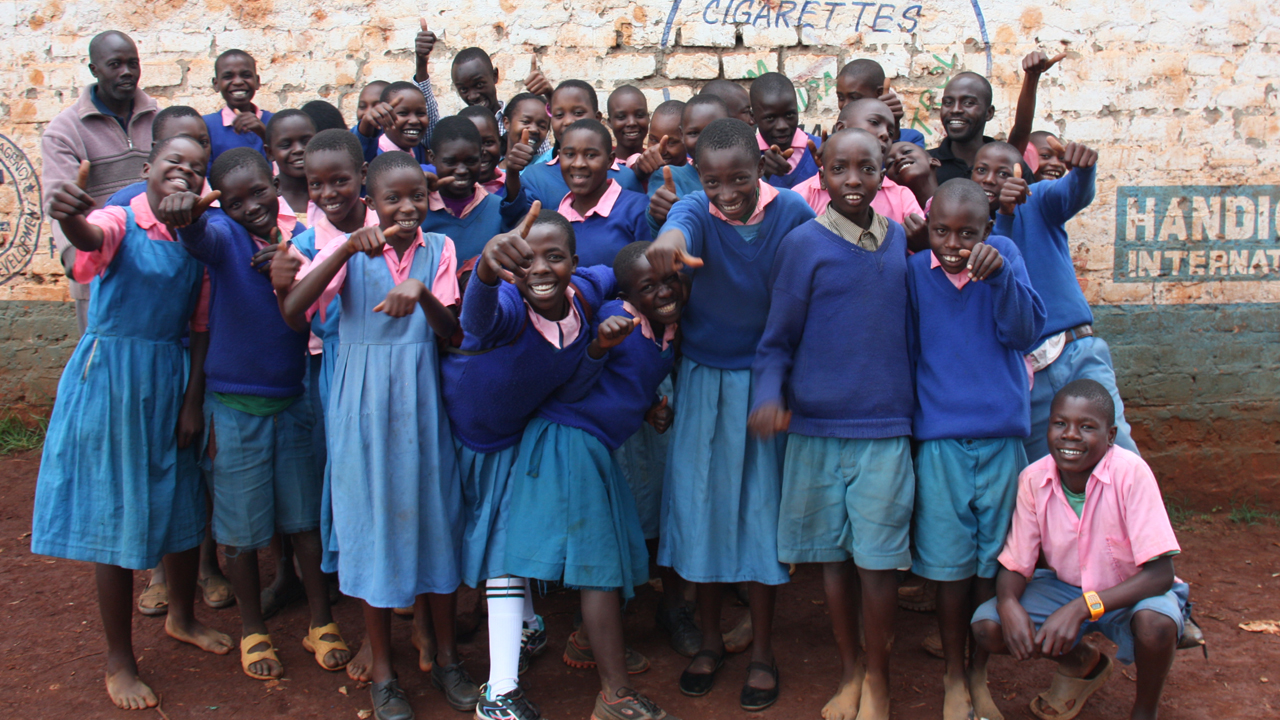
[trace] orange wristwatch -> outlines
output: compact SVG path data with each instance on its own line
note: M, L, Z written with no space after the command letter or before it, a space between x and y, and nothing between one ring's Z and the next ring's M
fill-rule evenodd
M1097 621L1106 612L1105 607L1097 593L1093 591L1083 592L1083 596L1090 612L1091 621Z

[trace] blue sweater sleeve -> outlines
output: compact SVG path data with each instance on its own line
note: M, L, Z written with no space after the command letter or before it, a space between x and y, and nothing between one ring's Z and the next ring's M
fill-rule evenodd
M771 272L769 312L764 331L757 348L752 367L754 400L752 411L769 402L783 404L783 389L792 368L796 349L803 334L811 290L812 266L795 232L784 238L778 249Z
M512 293L503 291L504 281L500 280L494 285L488 285L474 275L467 285L460 323L466 335L474 337L479 347L466 349L487 349L509 341L519 332L525 320L523 303L515 292L515 302L511 301Z
M189 253L198 260L212 267L219 265L222 259L222 255L229 239L227 230L221 222L211 221L206 211L196 222L177 231L180 240Z
M365 162L371 162L378 154L378 141L379 135L367 136L360 132L358 124L350 130L357 138L360 142L364 156Z
M1046 221L1050 225L1063 225L1092 202L1096 193L1096 165L1086 168L1073 168L1061 179L1044 183L1035 183L1033 191L1043 193L1039 203Z
M531 208L532 200L522 182L520 193L514 197L504 197L499 207L504 232L509 231L518 225Z
M635 213L632 219L632 229L633 241L651 241L655 238L654 231L651 221L646 204L640 212Z
M700 254L702 242L701 234L698 230L701 224L699 216L699 212L706 201L705 193L696 193L685 198L681 198L674 204L669 213L666 221L659 233L671 230L678 231L683 235L689 254L696 256Z
M1013 238L1014 232L1014 215L1010 214L1006 214L1001 211L997 211L995 217L994 226L991 235Z
M1031 285L1021 253L1011 241L1002 237L990 237L987 242L1000 252L1004 259L1004 265L1000 272L984 281L992 287L997 338L1006 347L1024 353L1032 349L1043 330L1047 314L1045 305Z

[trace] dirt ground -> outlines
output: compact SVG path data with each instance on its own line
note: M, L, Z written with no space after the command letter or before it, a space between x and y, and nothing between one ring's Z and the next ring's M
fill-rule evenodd
M299 645L306 628L305 607L294 604L270 622L287 676L276 684L254 681L241 674L236 656L216 657L165 637L162 619L135 615L134 638L144 679L163 696L160 711L121 712L110 705L102 685L103 643L89 565L31 555L28 551L32 500L39 456L36 452L0 457L0 612L3 616L4 717L47 720L106 718L327 718L355 720L370 706L368 692L340 673L324 673ZM1192 514L1178 531L1184 552L1177 562L1178 574L1191 584L1196 613L1208 642L1208 660L1197 650L1180 651L1164 693L1163 719L1280 717L1280 636L1243 632L1236 625L1247 620L1280 619L1280 530L1270 518L1256 525L1239 524L1213 512ZM801 568L779 595L775 647L781 675L782 698L761 719L820 718L821 707L835 687L838 674L817 568ZM651 658L652 668L634 684L683 720L748 718L736 705L748 657L731 656L708 697L693 699L680 695L675 682L687 661L669 650L666 636L653 627L657 593L646 587L626 609L628 643ZM577 606L574 593L558 592L538 600L552 639L548 652L536 660L523 682L548 719L588 719L597 687L594 672L568 669L559 659ZM934 623L933 616L899 610L892 670L895 718L937 718L941 711L941 661L923 653L919 643ZM992 664L993 693L1007 718L1029 718L1028 701L1047 686L1053 668L1046 662L1021 664L999 657ZM402 684L422 719L466 718L450 709L414 664L409 622L397 620L393 627ZM1089 701L1081 718L1125 718L1134 694L1133 668L1126 668ZM472 676L485 678L487 638L482 631L461 648ZM357 604L347 598L334 608L337 619L354 648L362 633ZM214 611L200 607L201 620L237 637L238 625L235 608ZM731 607L726 622L734 621L744 610ZM136 585L141 591L146 573L137 573Z

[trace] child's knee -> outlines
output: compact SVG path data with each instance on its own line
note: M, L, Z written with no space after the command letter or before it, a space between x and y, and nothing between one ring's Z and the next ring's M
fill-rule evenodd
M971 624L971 629L975 640L979 647L990 653L1002 652L1004 648L1004 643L1001 624L990 620L980 620Z
M1135 646L1142 648L1159 649L1166 649L1175 646L1178 638L1178 629L1175 621L1163 614L1150 610L1140 610L1134 614L1130 624L1134 638Z

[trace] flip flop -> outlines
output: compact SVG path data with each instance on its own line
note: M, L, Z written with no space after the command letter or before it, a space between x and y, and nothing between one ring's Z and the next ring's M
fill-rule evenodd
M1040 720L1070 720L1080 714L1087 700L1103 685L1113 672L1114 667L1111 658L1104 653L1100 655L1098 664L1088 678L1072 678L1056 672L1049 689L1033 698L1029 706L1030 711ZM1056 714L1048 714L1045 710L1051 710Z
M169 604L167 592L167 585L163 583L150 584L140 595L137 604L138 611L145 616L166 616Z
M201 589L203 602L211 609L221 609L235 604L236 600L233 589L229 581L222 575L214 575L198 579L198 584Z
M313 654L318 664L326 671L337 671L346 667L350 660L337 666L327 666L324 661L329 651L336 649L350 651L348 646L342 638L337 624L333 622L323 626L309 629L308 635L302 639L303 648ZM328 634L336 635L340 638L336 641L326 641L320 638Z
M254 633L242 638L240 646L242 669L247 676L259 680L269 680L278 679L270 675L257 674L250 671L250 665L264 659L279 661L269 635L265 633ZM268 646L266 650L252 652L248 649L265 642Z

